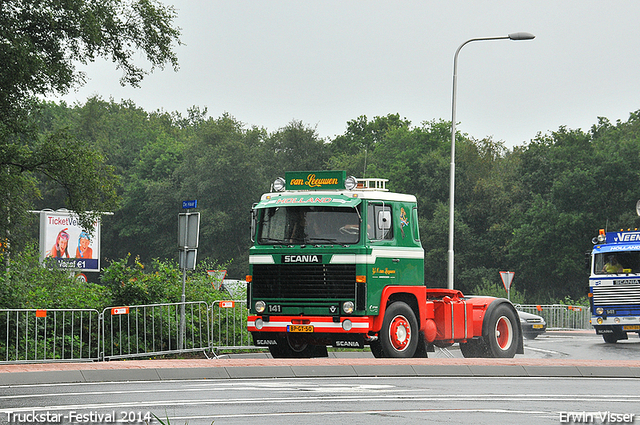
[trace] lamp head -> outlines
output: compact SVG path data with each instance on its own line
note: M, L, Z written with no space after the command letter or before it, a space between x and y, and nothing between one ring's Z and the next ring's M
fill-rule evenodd
M535 38L535 35L525 32L518 32L516 33L512 33L508 35L509 39L512 40L516 41L523 40L530 40Z

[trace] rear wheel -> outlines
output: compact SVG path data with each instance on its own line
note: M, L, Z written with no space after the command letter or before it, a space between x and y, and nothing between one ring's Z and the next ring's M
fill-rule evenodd
M419 338L417 320L413 311L405 302L397 301L389 305L385 313L381 331L380 329L379 339L384 357L401 358L408 358L413 357L416 351Z
M487 348L485 343L483 339L475 339L473 340L469 340L468 342L459 344L462 355L466 358L480 358L487 357Z
M484 336L488 347L488 353L490 357L505 358L511 358L515 356L519 341L521 337L515 312L505 304L500 305L492 312L488 328L489 334Z

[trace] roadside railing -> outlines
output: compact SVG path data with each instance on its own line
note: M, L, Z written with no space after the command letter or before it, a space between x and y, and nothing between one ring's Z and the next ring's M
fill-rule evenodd
M247 329L247 317L246 300L221 300L209 305L203 301L191 302L125 306L105 308L102 312L92 309L0 309L0 363L71 361L97 361L141 357L149 357L176 353L199 352L210 352L214 354L222 350L254 349L251 336Z
M216 353L222 350L256 349L247 328L246 300L220 300L209 305L204 302L191 302L127 306L107 308L100 312L90 309L0 309L0 363L72 361L93 361L152 356L199 351ZM584 306L555 305L516 305L517 309L542 316L547 324L547 329L591 329L589 308Z
M212 303L211 314L212 331L211 336L211 347L214 352L221 350L246 349L251 349L258 348L253 345L251 335L247 329L247 315L246 301L228 301L223 300Z
M152 356L183 352L204 351L210 349L210 307L204 302L186 302L149 305L126 306L109 308L104 309L101 315L101 359L107 360L145 356ZM181 327L182 307L184 305L184 322Z
M92 361L99 359L99 314L97 310L86 309L0 309L0 362L32 362L55 361Z
M547 329L553 330L580 329L593 329L590 323L591 315L589 307L583 306L577 306L557 304L551 305L516 305L516 309L541 316L545 319L547 325Z

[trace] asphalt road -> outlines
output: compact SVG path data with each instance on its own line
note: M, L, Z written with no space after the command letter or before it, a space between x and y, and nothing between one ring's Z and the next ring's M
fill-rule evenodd
M174 424L212 424L276 423L286 425L331 422L355 424L464 423L500 425L518 423L559 424L563 414L592 415L611 413L615 415L627 415L630 420L640 415L640 381L636 378L618 378L613 386L610 379L595 378L457 377L332 377L324 378L177 380L169 381L106 383L40 384L1 389L0 423L37 423L47 416L51 423L159 423L155 417ZM605 394L593 388L611 388Z
M591 331L575 332L568 332L550 331L533 340L524 339L526 358L561 359L592 360L640 360L640 339L637 334L629 333L629 340L622 340L615 344L605 343L602 337Z
M463 359L456 347L431 353L429 359L376 359L363 352L341 352L324 359L272 359L264 354L208 359L173 360L141 360L83 363L27 364L0 364L0 423L142 423L155 421L155 415L172 424L233 424L251 422L294 424L334 421L353 424L436 423L510 424L517 423L634 423L640 411L640 339L635 335L618 344L606 344L592 332L550 332L534 340L525 340L525 354L512 359Z

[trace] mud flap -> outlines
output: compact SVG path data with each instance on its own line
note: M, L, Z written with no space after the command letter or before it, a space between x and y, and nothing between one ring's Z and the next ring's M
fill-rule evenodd
M413 356L415 358L426 358L428 357L427 353L428 349L426 340L423 331L419 332L418 343L416 350L416 351ZM433 349L430 351L434 351Z
M365 347L364 340L364 336L361 334L332 334L331 338L331 342L334 347L339 348L357 348L362 349Z

